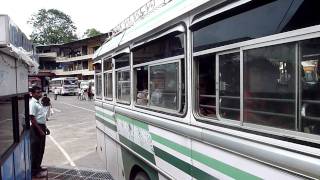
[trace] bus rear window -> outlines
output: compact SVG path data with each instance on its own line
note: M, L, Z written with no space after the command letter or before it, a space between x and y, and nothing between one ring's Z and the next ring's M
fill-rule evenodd
M64 80L64 85L77 85L77 80Z

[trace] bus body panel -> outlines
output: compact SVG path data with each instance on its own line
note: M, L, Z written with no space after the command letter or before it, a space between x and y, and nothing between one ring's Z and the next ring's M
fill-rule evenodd
M137 154L141 156L146 160L155 165L160 169L168 173L173 177L178 177L184 179L232 179L236 178L241 179L267 179L270 177L281 177L281 179L301 179L301 177L295 175L248 158L205 143L197 140L188 138L149 124L137 119L126 115L116 114L117 126L117 131L119 135L119 141L109 138L108 141L114 141L111 143L121 143L124 144ZM121 148L124 167L124 172L129 173L128 161L134 166L132 159L140 159L137 157L133 158L134 154L131 155L129 151L124 148ZM110 144L110 142L106 142L106 147ZM113 168L107 167L107 171ZM111 148L117 147L113 144ZM128 160L126 156L131 156ZM125 179L128 179L127 174ZM136 164L141 164L141 162Z
M301 143L296 143L295 138L302 133L294 131L291 135L285 134L286 130L282 129L275 131L267 131L242 126L246 122L237 124L232 120L217 118L204 118L199 115L195 106L198 87L194 81L198 78L195 63L195 57L214 54L217 58L231 52L237 52L243 58L244 49L253 49L261 43L272 45L272 38L276 38L283 43L287 42L289 37L295 39L291 33L284 34L281 38L277 33L253 40L244 40L237 43L214 47L194 53L192 38L192 28L197 24L206 24L206 19L214 19L217 14L217 21L222 17L218 16L235 7L248 3L257 3L258 1L243 0L235 1L202 1L196 2L194 7L183 7L184 3L192 5L192 1L176 1L160 10L163 14L156 12L138 23L121 35L123 37L118 46L107 47L120 38L116 37L105 44L101 49L107 48L107 51L99 51L103 54L95 54L95 61L102 63L104 58L127 47L132 48L130 61L131 89L131 101L125 104L116 100L115 90L117 84L115 77L113 81L113 98L111 102L103 96L96 100L96 105L113 113L113 117L107 119L108 123L97 123L98 129L102 128L109 138L108 140L118 143L118 155L119 173L123 167L124 179L130 179L130 174L135 171L136 165L146 172L151 179L283 179L320 179L319 168L320 168L319 139L304 136L296 141ZM137 77L134 71L139 65L133 63L133 51L143 44L152 43L159 34L173 29L177 24L185 22L186 28L186 50L184 54L186 69L185 73L187 90L187 108L186 113L172 114L162 109L138 106L134 94L137 90ZM314 31L315 37L320 37L318 26L314 26L306 31ZM205 83L217 83L216 92L224 85L219 84L217 80ZM179 9L176 15L168 19L167 15ZM298 29L292 34L302 34L304 29ZM217 95L215 106L219 107L219 100ZM243 76L243 64L241 64L241 72L239 76ZM154 176L153 171L157 171L157 177ZM106 88L102 81L103 92ZM104 72L99 72L99 76L103 76ZM296 8L300 2L295 1ZM305 39L310 38L306 32ZM243 87L243 77L241 77L241 84ZM221 2L221 6L213 7ZM287 140L288 135L292 141ZM103 108L105 104L109 108ZM150 77L147 78L149 84Z

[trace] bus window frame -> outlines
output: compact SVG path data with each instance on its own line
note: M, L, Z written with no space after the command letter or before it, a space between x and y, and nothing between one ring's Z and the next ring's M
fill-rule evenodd
M134 106L140 108L149 109L155 111L168 112L172 114L182 115L178 112L181 110L182 90L181 84L182 82L182 67L181 62L184 58L184 55L180 55L178 56L174 56L169 58L163 59L158 60L140 64L133 66L134 72L136 68L137 68L145 66L148 66L148 101L147 105L141 105L137 104L137 91L138 90L134 89ZM170 109L152 105L150 105L150 67L169 64L175 64L173 63L178 63L178 89L178 98L177 96L178 102L178 106L177 110ZM136 73L133 75L135 75L134 79L135 79L134 83L134 87L136 87L137 81Z
M94 62L93 61L94 71L94 75L95 91L95 99L100 100L102 100L103 96L103 85L102 87L103 79L103 60L101 59L99 60L98 60ZM97 76L101 75L99 76L101 76L101 94L99 97L97 93L98 91L98 83L96 83L97 81ZM97 65L95 64L100 64L100 66L101 66L99 71L97 71L95 67Z
M302 132L298 130L290 130L279 128L255 124L243 122L243 55L243 51L256 48L272 46L273 45L279 45L292 42L297 42L310 39L320 38L320 25L317 25L309 27L295 30L271 35L251 40L236 43L217 47L195 52L192 49L192 67L194 68L196 63L195 57L210 54L233 50L238 48L240 52L240 107L241 111L240 118L240 123L235 124L217 120L217 118L204 117L199 115L197 107L196 93L193 93L193 98L192 113L196 121L200 123L202 122L206 128L209 124L220 124L223 126L225 125L238 128L245 130L250 130L258 132L265 133L287 138L288 137L305 141L309 142L320 143L320 136L315 134L310 134ZM196 92L196 84L197 72L195 73L193 69L193 74L192 86L193 92ZM296 88L299 88L300 73L298 71L295 78ZM296 125L298 116L300 111L295 113ZM300 90L296 92L296 96L299 96ZM295 102L297 106L298 100L295 96ZM295 108L300 108L300 104ZM296 61L300 61L297 58ZM295 62L297 67L298 64Z
M112 70L104 71L103 74L103 85L104 83L103 94L104 100L111 101L113 101L113 70L111 69ZM111 73L112 77L111 83L112 87L112 96L110 97L106 96L108 95L107 87L108 83L108 78ZM107 75L107 83L104 78L105 75Z
M103 65L102 63L103 81L102 79L103 85L102 85L103 87L103 100L111 102L112 100L113 102L113 80L114 72L113 74L114 66L114 62L112 56L108 55L110 56L107 56L103 58L102 57L102 61ZM108 93L107 95L108 92L104 92L107 91L106 87L108 84L109 83L105 83L104 75L106 74L111 74L112 76L112 83L111 81L112 89L112 95L111 97L107 97ZM110 60L111 62L111 69L107 70L104 69L105 65L104 67L105 61L107 61Z
M133 85L133 107L141 109L150 110L153 112L172 115L181 117L186 115L188 110L188 73L188 64L187 60L188 54L187 56L188 50L188 40L187 36L188 36L186 24L184 22L180 22L169 27L164 30L154 34L136 43L134 43L131 49L132 58L132 62L134 61L133 56L132 50L133 50L149 42L155 41L160 38L175 32L179 32L183 34L184 41L183 46L184 44L184 52L180 55L173 56L160 59L152 60L148 62L137 64L132 63ZM165 63L163 64L169 63L174 60L179 62L179 75L178 79L179 83L179 100L178 109L176 110L169 109L156 106L149 106L149 102L150 98L149 94L150 90L149 84L150 84L149 66L154 64L161 63ZM136 103L136 98L137 94L136 85L137 81L136 76L135 69L139 67L143 67L144 66L148 66L148 105L140 105ZM184 99L185 107L182 108L182 69L184 72L184 87L185 85L184 92L185 96ZM182 68L182 61L184 61L184 65Z
M132 81L131 73L131 69L130 64L129 66L123 67L116 69L115 70L115 77L116 81L115 82L115 90L116 90L115 94L116 98L115 98L117 103L126 105L130 105L131 103L131 79ZM130 88L129 101L120 100L118 97L118 72L126 72L124 71L128 71L130 76L129 78Z
M215 53L216 59L215 64L216 62L216 77L215 81L216 85L216 116L219 121L231 124L241 124L243 119L241 115L243 111L243 109L241 109L241 103L243 98L241 95L241 88L243 83L243 79L241 79L240 75L243 74L243 70L241 67L241 63L243 62L243 58L241 56L240 49L238 48L230 50ZM230 54L234 54L232 53L239 53L240 59L239 57L240 63L239 72L240 72L239 76L240 80L240 85L239 89L240 93L239 100L239 112L240 117L239 120L224 118L220 115L220 78L219 80L220 74L220 70L219 66L220 62L219 56Z

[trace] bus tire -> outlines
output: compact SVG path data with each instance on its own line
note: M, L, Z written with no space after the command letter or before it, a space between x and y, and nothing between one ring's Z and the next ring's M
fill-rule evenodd
M135 176L133 179L134 180L150 180L150 179L147 174L143 171L139 171Z

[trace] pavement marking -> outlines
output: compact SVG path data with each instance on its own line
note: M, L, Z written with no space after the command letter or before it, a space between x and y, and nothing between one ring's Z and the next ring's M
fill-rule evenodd
M53 111L60 112L61 112L61 110L54 108L53 107Z
M77 106L70 104L62 102L60 102L60 103L71 106L82 109L92 112L96 113L95 112L95 111L85 108L78 106Z
M58 148L62 153L68 161L71 166L76 166L74 162L73 162L71 158L68 154L61 146L50 134L49 137Z

